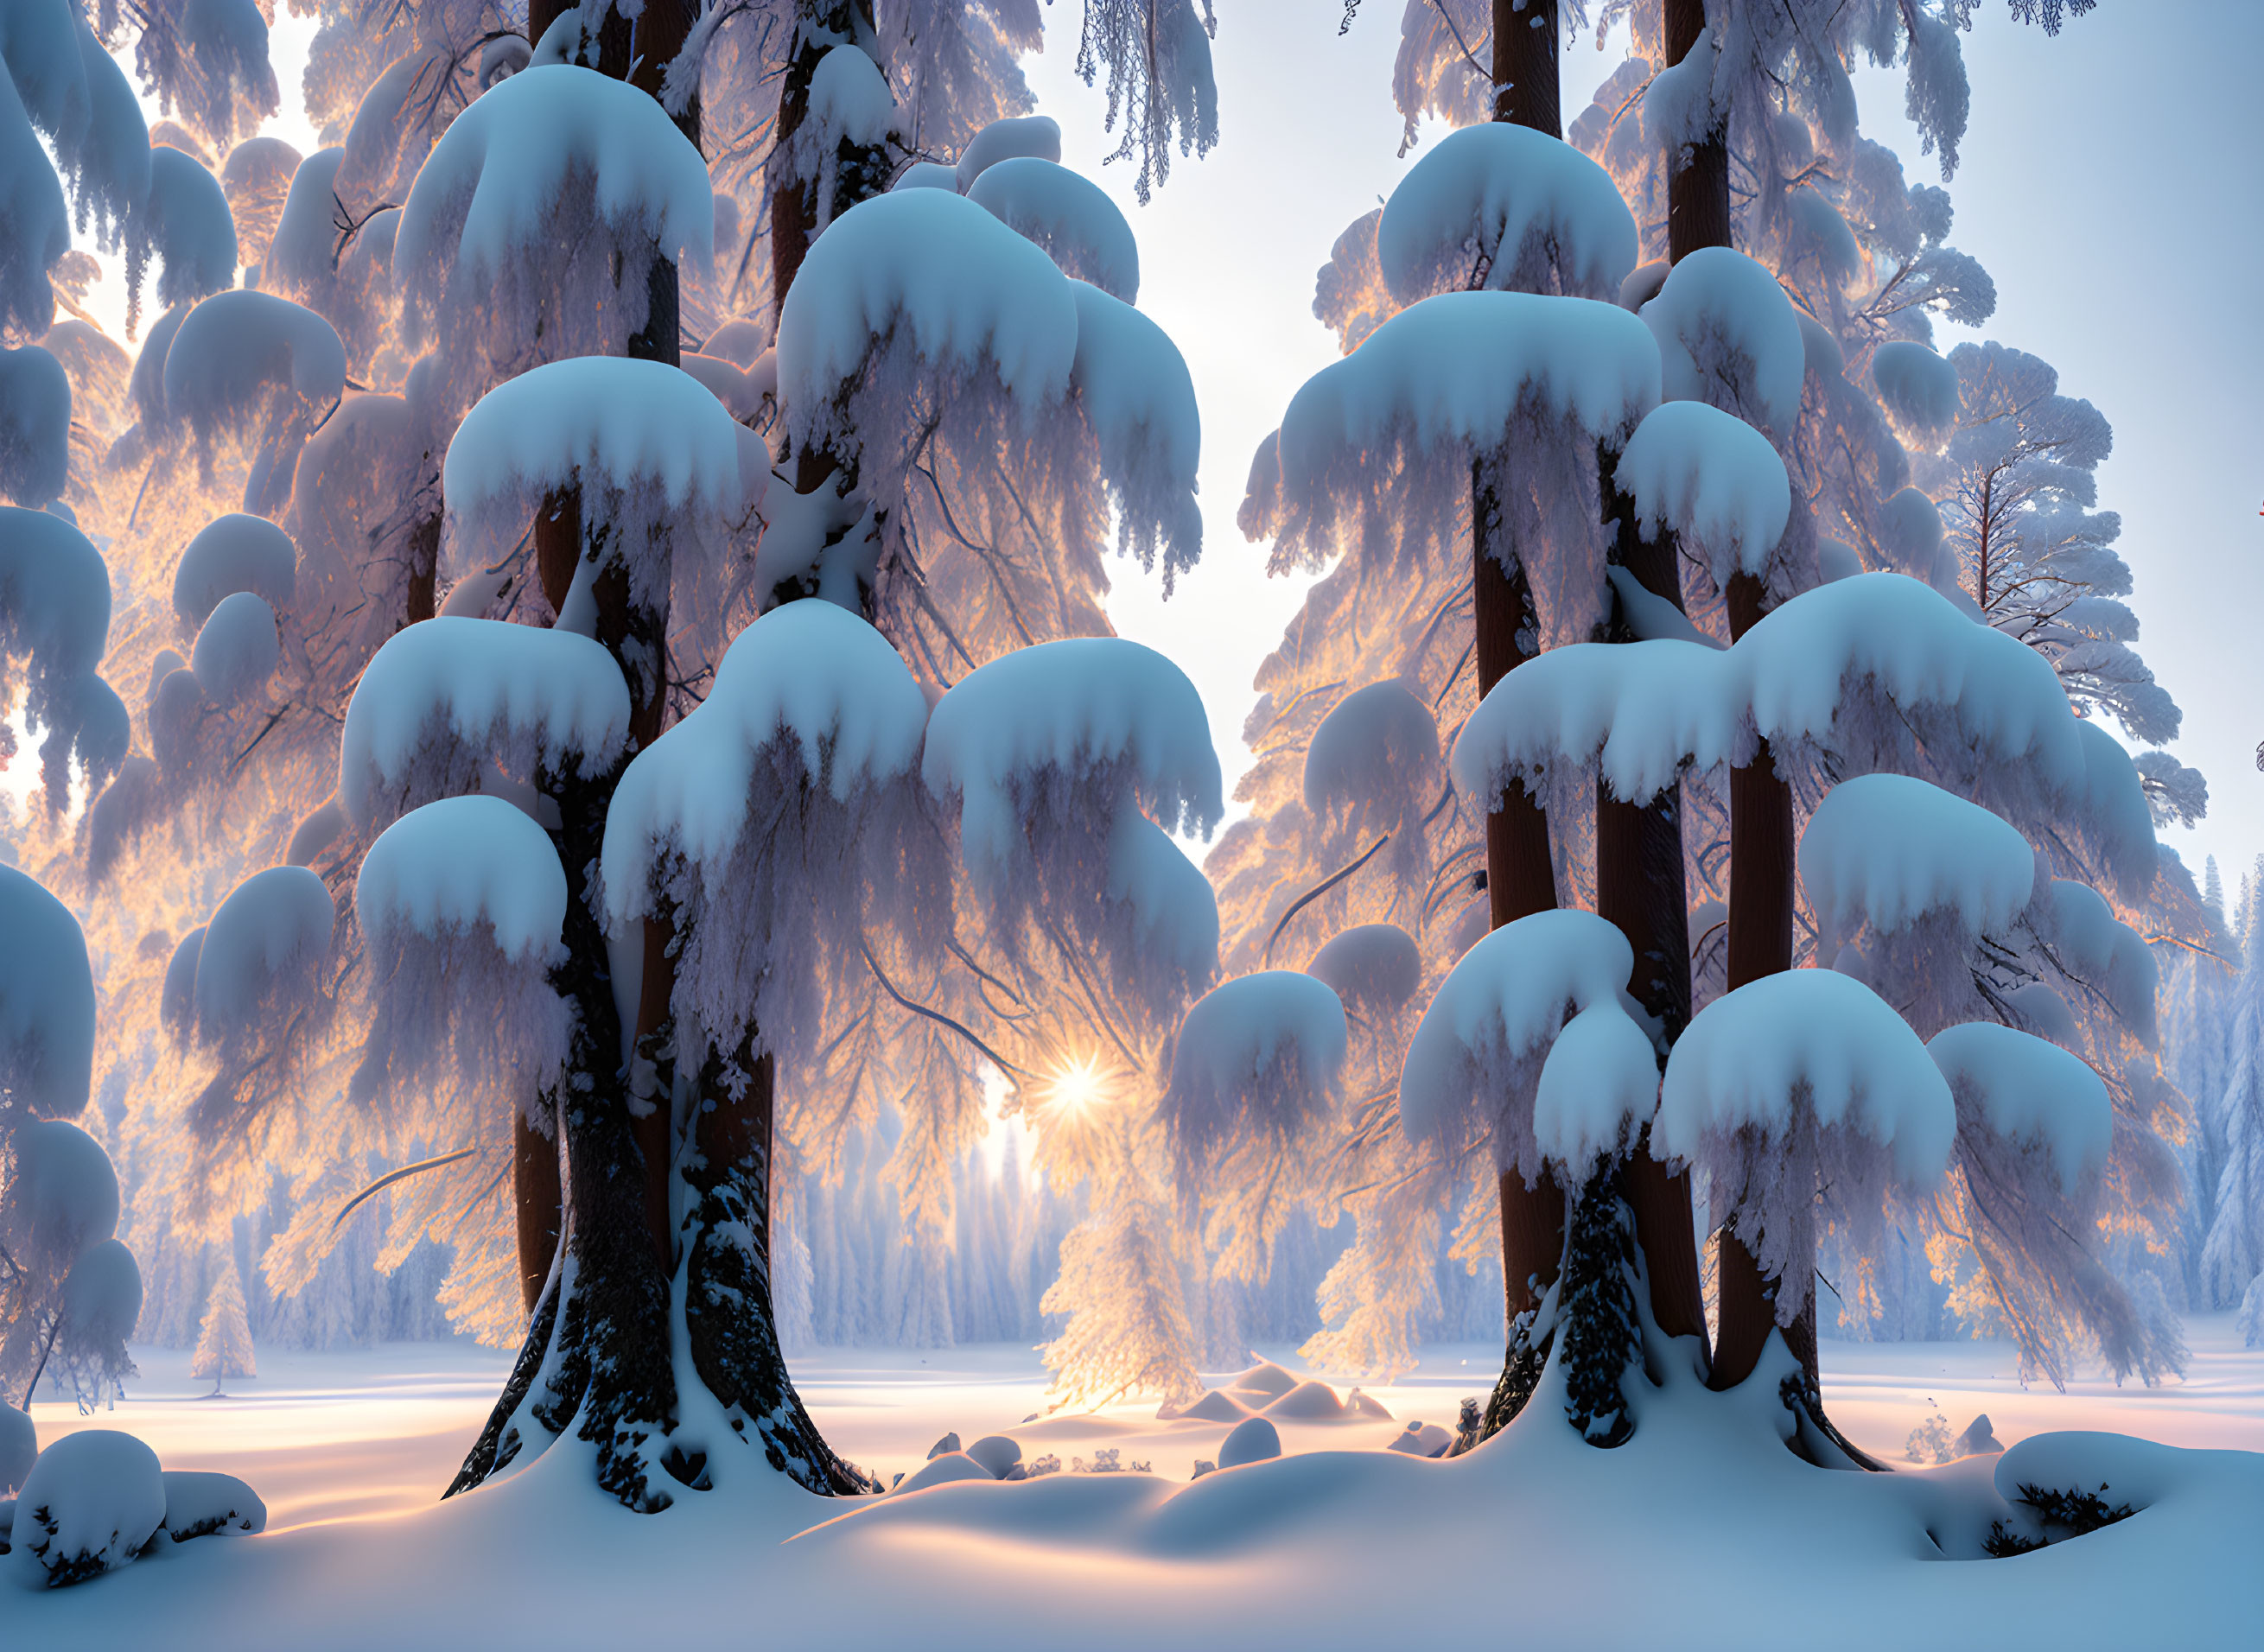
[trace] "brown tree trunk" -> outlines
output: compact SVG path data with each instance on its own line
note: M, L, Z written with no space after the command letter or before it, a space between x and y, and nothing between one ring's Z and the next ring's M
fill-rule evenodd
M1692 1012L1688 931L1679 785L1643 805L1621 801L1600 779L1597 792L1596 865L1597 910L1627 936L1636 958L1630 996L1660 1025L1667 1048L1679 1038ZM1650 1156L1646 1144L1629 1155L1622 1190L1635 1220L1637 1241L1645 1259L1652 1316L1669 1336L1704 1338L1706 1330L1688 1172L1672 1171ZM1609 456L1600 452L1600 485L1615 535L1611 558L1652 595L1682 607L1674 544L1665 534L1646 542L1636 526L1631 503L1615 489ZM1615 603L1608 640L1624 643L1636 640Z
M1562 138L1558 54L1558 0L1491 0L1492 72L1494 81L1491 117Z
M529 1124L523 1107L515 1112L513 1125L513 1184L518 1260L524 1306L531 1320L541 1298L555 1251L562 1212L562 1190L557 1140Z
M1733 244L1726 134L1717 128L1706 141L1693 146L1686 162L1678 167L1670 155L1668 228L1670 260L1676 261L1698 248ZM1669 65L1681 64L1706 25L1704 0L1665 0L1665 21Z
M782 84L772 152L786 154L808 115L809 92L817 63L832 45L847 39L870 38L873 27L872 0L796 0L794 37ZM822 217L813 185L789 176L781 167L771 176L773 294L773 325Z

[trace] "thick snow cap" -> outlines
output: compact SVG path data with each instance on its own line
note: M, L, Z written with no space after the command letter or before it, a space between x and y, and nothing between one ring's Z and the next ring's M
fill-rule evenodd
M1651 412L1629 438L1615 470L1615 483L1632 496L1645 537L1655 539L1662 528L1673 531L1682 549L1704 559L1717 587L1726 588L1732 574L1762 575L1787 528L1791 504L1789 481L1782 460L1766 437L1743 420L1700 402L1670 400Z
M535 503L548 491L573 485L634 494L649 490L657 504L700 538L745 519L761 503L769 474L768 451L696 378L667 364L621 357L585 356L540 366L490 390L467 414L448 444L442 488L452 525L473 524L482 548L500 535L515 540ZM452 537L453 554L462 562L467 549Z
M1133 230L1121 211L1104 192L1079 173L1046 159L1022 155L987 166L965 192L968 199L1045 250L1066 275L1086 282L1128 305L1136 301L1139 279L1138 251Z
M141 225L161 264L157 288L159 301L169 308L229 288L236 279L239 249L231 209L219 181L195 159L178 149L160 145L149 151L149 189Z
M960 193L967 194L987 169L1014 157L1034 157L1058 164L1062 152L1059 124L1050 117L1039 115L1002 119L987 125L969 141L956 165L956 185Z
M1372 808L1391 815L1411 805L1419 809L1429 807L1436 786L1440 751L1436 722L1428 706L1398 679L1390 679L1364 686L1344 697L1324 717L1308 744L1303 779L1307 808L1322 815L1343 808Z
M264 598L249 591L237 591L219 602L197 634L191 666L198 683L219 706L231 706L250 698L271 678L281 657L277 614Z
M1343 1006L1331 988L1308 973L1276 970L1249 975L1217 986L1189 1009L1179 1029L1161 1115L1185 1169L1202 1164L1219 1146L1248 1134L1287 1142L1323 1115L1335 1098L1346 1051L1347 1032Z
M335 917L332 897L321 878L305 867L274 866L247 878L224 900L207 927L199 954L194 985L195 1025L200 1042L222 1042L243 1030L279 985L294 983L315 969L330 947Z
M99 553L73 524L47 512L0 505L0 655L30 656L40 676L54 681L91 674L105 653L112 601L108 569Z
M1793 1126L1795 1107L1807 1107L1819 1128L1853 1130L1890 1150L1895 1173L1906 1186L1929 1185L1945 1171L1956 1127L1949 1088L1922 1044L1898 1014L1862 983L1835 971L1809 968L1774 974L1727 993L1694 1016L1669 1055L1652 1141L1658 1158L1694 1161L1707 1142L1751 1129L1767 1140L1781 1141Z
M197 533L182 553L172 587L173 607L185 629L200 627L223 598L238 592L253 592L277 610L287 610L294 595L297 554L290 537L279 526L262 518L239 513L220 516Z
M2152 952L2142 937L2115 917L2103 898L2089 886L2074 880L2054 879L2039 903L2059 963L2075 979L2089 988L2144 1047L2153 1047L2156 1038L2155 1007L2159 973Z
M396 231L393 262L396 283L411 299L411 315L435 301L434 279L475 282L543 245L551 233L556 204L572 176L591 180L597 215L620 240L649 240L665 258L704 270L712 258L713 197L705 162L654 98L625 82L574 65L533 66L498 83L457 115L417 173Z
M366 669L349 706L341 743L339 800L356 826L366 831L417 801L470 789L482 761L490 756L525 776L536 765L556 767L570 757L601 766L619 752L627 736L629 696L620 670L604 645L570 632L474 619L439 617L403 629L387 641Z
M45 332L54 319L55 306L47 272L71 248L70 216L60 181L29 121L11 76L0 74L0 177L7 185L0 201L0 330L35 337Z
M1665 399L1702 402L1762 424L1789 437L1799 417L1806 366L1806 352L1796 310L1771 272L1753 259L1724 246L1699 249L1676 262L1657 296L1643 306L1642 317L1658 338Z
M2085 771L2079 823L2083 833L2101 851L2118 893L2126 902L2142 902L2149 895L2159 868L2162 851L2156 837L2152 810L2139 768L2119 742L2093 719L2079 719L2075 727L2084 751Z
M1348 1014L1394 1015L1413 997L1421 982L1422 962L1419 950L1412 937L1395 924L1373 924L1355 926L1339 932L1314 954L1305 970L1334 990Z
M1878 345L1871 357L1871 380L1899 431L1930 446L1937 444L1957 421L1961 409L1961 386L1956 366L1921 343L1895 339Z
M69 1118L81 1112L88 1101L96 1025L96 999L86 945L80 926L68 909L37 881L11 867L0 866L0 931L7 944L0 948L0 1085L12 1104L47 1118Z
M1548 1153L1518 1101L1530 1097L1541 1059L1571 1015L1601 1003L1617 1005L1633 973L1634 952L1620 929L1593 913L1566 909L1539 912L1493 931L1468 952L1442 984L1411 1040L1400 1083L1401 1125L1416 1141L1448 1138L1469 1128L1494 1131L1496 1163L1535 1180ZM1613 1134L1600 1119L1568 1114L1558 1122L1580 1127L1557 1134L1597 1141ZM1626 1100L1623 1087L1598 1093L1599 1106ZM1615 1041L1600 1032L1597 1045Z
M878 347L886 341L931 370L955 375L992 372L1027 418L1059 401L1068 388L1077 346L1077 307L1068 279L1041 250L974 203L940 191L915 190L867 199L841 215L813 243L781 310L777 343L780 388L795 440L808 443L816 435L844 439L834 403L860 378Z
M1864 924L1882 932L1903 929L1930 912L1950 911L1971 934L2003 934L2029 902L2035 880L2035 853L2019 830L1993 813L1915 778L1876 773L1843 780L1827 794L1810 819L1797 850L1801 880L1811 904L1826 926L1849 930Z
M432 941L451 932L487 931L510 961L549 964L560 958L568 894L565 876L548 834L516 805L497 797L474 795L440 800L404 815L381 834L365 858L356 886L355 906L363 930L377 946L398 926Z
M1540 416L1585 447L1600 440L1616 447L1659 400L1659 351L1642 322L1616 307L1585 300L1513 293L1462 292L1427 299L1377 326L1355 352L1314 374L1295 394L1267 453L1261 449L1239 523L1251 537L1280 534L1276 562L1318 565L1340 550L1339 514L1371 494L1397 487L1411 456L1495 458L1517 474L1519 416ZM1365 538L1375 539L1385 530L1361 518Z
M824 600L783 604L740 633L717 668L711 692L699 708L633 760L620 783L608 815L601 867L609 915L618 923L644 914L649 904L648 870L661 846L669 844L714 878L724 872L759 801L755 792L758 754L774 743L795 749L810 779L840 803L863 790L908 777L918 757L929 710L924 693L892 645L864 620Z
M1636 225L1607 171L1572 146L1537 131L1506 122L1491 121L1455 131L1429 149L1392 192L1376 231L1377 257L1392 296L1405 305L1440 291L1466 288L1477 259L1486 260L1484 288L1559 293L1611 301L1636 261Z
M344 348L330 322L309 309L267 293L238 290L220 293L199 303L184 316L163 358L164 406L168 418L187 421L201 439L259 409L267 389L287 387L309 408L328 408L342 395L346 375Z
M36 509L61 496L68 482L69 429L72 408L71 380L64 367L49 351L35 346L0 351L0 494L27 508Z
M1998 1024L1985 1022L1949 1026L1930 1040L1927 1047L1956 1098L1974 1106L1991 1130L2010 1141L2036 1144L2050 1155L2060 1187L2072 1192L2101 1172L2111 1146L2114 1107L2105 1084L2088 1064L2057 1045Z
M1070 784L1121 764L1134 799L1167 830L1209 832L1223 811L1221 775L1200 694L1176 665L1160 653L1120 637L1057 641L1016 650L977 670L949 690L933 709L921 772L931 793L961 799L962 845L970 861L1004 868L1013 860L1023 797L1056 777Z
M1921 711L1940 718L1976 768L2019 763L2030 766L2045 786L2062 793L2084 783L2086 759L2066 695L2049 662L2014 638L1972 620L1932 588L1899 574L1870 572L1824 584L1781 604L1755 625L1734 648L1756 729L1771 741L1811 740L1850 757L1863 756L1864 730L1846 721L1850 701L1884 700L1903 718Z
M1500 679L1465 724L1453 748L1452 768L1455 786L1467 802L1482 812L1491 811L1511 779L1522 780L1537 792L1556 765L1594 766L1616 798L1644 804L1676 782L1685 764L1709 767L1737 760L1743 711L1731 655L1692 641L1650 641L1625 644L1578 643L1547 650Z
M1117 505L1122 546L1148 567L1161 548L1168 597L1176 570L1193 566L1201 555L1203 521L1195 499L1201 446L1200 417L1191 376L1175 344L1151 319L1096 286L1073 280L1078 330L1071 378L1078 401L1099 446L1102 473Z
M1599 1157L1625 1151L1657 1109L1659 1078L1657 1051L1649 1035L1614 998L1599 998L1573 1015L1556 1036L1543 1063L1534 1093L1533 1132L1542 1157L1568 1166L1575 1181L1583 1180Z
M35 1252L69 1263L113 1235L122 1206L115 1168L103 1147L77 1126L60 1119L25 1122L17 1131L15 1174L11 1185L11 1223L23 1223Z

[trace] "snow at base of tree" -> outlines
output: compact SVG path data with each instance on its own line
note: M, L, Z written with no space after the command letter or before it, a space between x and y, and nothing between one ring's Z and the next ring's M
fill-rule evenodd
M148 1446L128 1433L95 1429L66 1436L43 1450L19 1491L5 1564L17 1583L33 1589L61 1587L129 1565L166 1518L166 1496L159 1460Z
M1995 1023L1981 1022L1948 1027L1929 1040L1927 1047L1957 1098L1977 1107L1991 1129L2009 1141L2038 1144L2050 1154L2060 1187L2070 1193L2097 1175L2106 1163L2113 1133L2113 1105L2105 1085L2090 1066L2057 1045Z
M1798 865L1802 886L1826 932L1865 924L1882 933L1903 929L1928 913L1953 913L1970 935L2001 935L2030 902L2035 883L2035 853L2017 829L1991 812L1920 779L1895 773L1853 777L1834 786L1812 813L1799 841Z
M627 683L605 647L572 632L476 619L439 617L398 632L380 648L361 677L348 709L340 747L339 801L357 827L367 832L423 802L471 791L490 759L525 779L539 766L556 770L572 759L592 770L612 760L627 739L629 706Z
M1637 259L1636 226L1608 173L1577 149L1547 134L1508 122L1490 121L1453 132L1426 150L1391 194L1376 231L1377 260L1390 292L1403 303L1472 286L1472 272L1483 261L1486 290L1549 293L1611 301Z

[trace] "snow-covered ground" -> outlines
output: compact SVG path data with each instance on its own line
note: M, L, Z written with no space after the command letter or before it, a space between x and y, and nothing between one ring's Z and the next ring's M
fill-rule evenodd
M432 1503L481 1423L507 1361L469 1343L403 1344L329 1355L261 1351L262 1376L207 1399L180 1351L136 1349L143 1376L116 1410L82 1419L63 1406L35 1407L44 1444L79 1426L124 1427L149 1441L168 1467L223 1468L250 1479L270 1503L270 1535L184 1545L88 1586L12 1600L4 1610L65 1644L119 1644L157 1631L174 1646L594 1645L649 1640L655 1621L740 1640L774 1622L785 1644L1148 1646L1192 1634L1210 1645L1426 1646L1527 1626L1532 1645L1807 1645L1827 1619L1835 1645L2202 1645L2237 1643L2247 1567L2264 1536L2264 1353L2241 1349L2226 1316L2192 1321L2188 1378L2151 1391L2092 1382L2023 1391L2006 1344L1825 1345L1828 1402L1855 1440L1899 1464L1908 1433L1939 1410L1956 1431L1984 1411L2006 1446L2047 1431L2101 1430L2209 1452L2118 1459L2116 1444L2050 1446L2152 1505L2110 1531L2013 1561L1944 1561L1986 1529L1993 1458L1890 1477L1823 1474L1774 1447L1762 1410L1676 1385L1648 1402L1633 1445L1596 1453L1560 1428L1520 1428L1468 1460L1439 1464L1381 1450L1411 1421L1452 1425L1462 1395L1482 1393L1499 1353L1480 1346L1433 1346L1416 1372L1368 1393L1393 1416L1277 1420L1288 1457L1187 1485L1194 1461L1215 1457L1228 1423L1157 1419L1152 1402L1042 1417L1044 1371L1027 1347L815 1351L794 1364L828 1438L887 1480L919 1466L940 1435L1005 1433L1068 1470L1107 1447L1154 1474L1060 1474L1027 1486L939 1486L819 1526L839 1511L742 1466L659 1518L627 1516L587 1493L587 1468L562 1445L515 1481L439 1508ZM1289 1349L1257 1350L1301 1374Z

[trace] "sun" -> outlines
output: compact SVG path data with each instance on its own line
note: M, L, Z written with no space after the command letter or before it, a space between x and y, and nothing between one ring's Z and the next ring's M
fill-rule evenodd
M1047 1082L1046 1099L1048 1111L1056 1114L1081 1115L1107 1100L1108 1085L1097 1055L1088 1055L1082 1060L1056 1066Z

